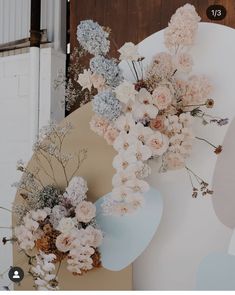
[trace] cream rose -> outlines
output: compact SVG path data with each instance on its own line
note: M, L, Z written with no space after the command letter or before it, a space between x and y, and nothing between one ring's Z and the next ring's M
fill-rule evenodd
M177 70L178 70L184 73L188 73L191 72L193 64L193 60L190 54L186 53L180 53L176 58L176 64Z
M153 92L152 96L153 98L153 102L157 107L159 110L163 110L165 109L171 104L172 100L173 97L171 92L169 88L165 86L158 86Z
M96 216L96 209L95 205L90 202L86 201L83 201L79 203L75 210L77 220L80 222L88 223L89 222Z

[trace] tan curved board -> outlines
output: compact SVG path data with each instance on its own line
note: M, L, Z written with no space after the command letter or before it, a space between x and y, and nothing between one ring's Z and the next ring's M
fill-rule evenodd
M87 148L89 155L79 170L78 175L82 176L87 180L89 189L88 195L88 199L94 202L100 197L107 193L111 190L111 180L114 173L112 166L112 160L115 154L113 148L107 144L103 139L95 134L90 129L89 124L92 114L91 105L90 103L78 109L60 123L61 126L67 121L71 122L74 128L71 133L66 139L64 145L67 152L75 152L82 148ZM59 275L60 287L61 290L132 290L132 267L130 266L123 270L118 272L114 272L106 270L103 268L95 269L81 276L74 276L66 270L66 262L62 264ZM20 290L33 290L33 282L30 276L26 273L28 269L27 264L27 259L23 255L19 253L17 248L14 246L14 265L24 268L25 272L25 279L22 281L20 286L15 286L15 289ZM56 170L56 177L61 187L65 187L65 183L62 172L59 166ZM40 177L45 183L49 184L50 180L45 174L41 173ZM33 156L29 163L29 167L33 167L36 165L36 161ZM16 198L17 203L21 201L21 198L17 193ZM72 163L71 165L70 170L74 168ZM45 168L47 168L46 163L45 164Z

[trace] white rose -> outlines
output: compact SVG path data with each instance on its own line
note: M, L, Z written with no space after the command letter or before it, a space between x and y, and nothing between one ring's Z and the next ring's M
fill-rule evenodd
M138 47L134 44L131 42L126 42L118 51L120 54L119 60L125 60L136 61L141 57L138 52Z
M63 233L59 235L56 240L56 246L59 251L63 252L67 252L72 248L73 242L76 238L74 234L74 233Z
M79 203L75 210L77 220L80 222L88 223L89 222L96 216L96 209L95 205L90 202L84 201L83 201Z

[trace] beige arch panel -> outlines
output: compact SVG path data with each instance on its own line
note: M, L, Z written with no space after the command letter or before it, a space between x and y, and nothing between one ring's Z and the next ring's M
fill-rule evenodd
M93 202L105 194L111 191L111 180L114 173L112 166L112 160L115 154L113 148L106 143L104 139L98 136L90 130L89 124L92 114L91 105L90 103L78 109L62 121L60 125L64 125L66 121L71 123L74 128L71 133L67 137L64 144L64 149L68 152L75 152L82 148L87 148L89 155L79 170L78 174L87 180L89 189L88 195L88 199ZM132 290L132 267L130 266L123 270L118 272L109 271L103 268L95 269L81 276L73 276L66 268L66 260L61 267L59 275L60 289L63 290ZM20 286L15 289L20 290L33 290L33 283L31 276L27 275L27 260L24 255L20 254L18 249L14 246L14 265L22 267L25 271L25 279L22 281ZM56 169L56 177L61 187L65 187L65 182L61 168ZM46 185L51 183L45 173L41 172L40 177ZM36 164L36 160L33 155L28 167L34 167ZM18 203L22 200L18 193L15 201ZM73 162L70 167L72 172ZM47 167L45 162L45 169Z

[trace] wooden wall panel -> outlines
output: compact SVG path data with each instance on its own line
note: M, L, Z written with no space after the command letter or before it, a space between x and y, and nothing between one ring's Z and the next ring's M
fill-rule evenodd
M77 25L81 20L90 19L96 20L102 25L110 27L112 30L112 40L111 53L116 55L115 44L119 47L127 41L131 41L137 43L153 33L166 27L171 16L177 8L187 3L193 4L202 18L202 21L211 22L206 15L206 10L209 5L216 4L220 4L226 7L227 11L226 19L216 22L222 24L235 28L235 0L162 0L70 0L70 10L71 14L70 19L70 36L71 50L77 44L76 33Z

